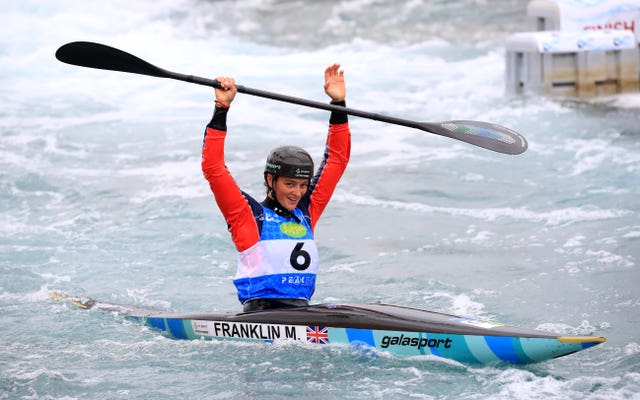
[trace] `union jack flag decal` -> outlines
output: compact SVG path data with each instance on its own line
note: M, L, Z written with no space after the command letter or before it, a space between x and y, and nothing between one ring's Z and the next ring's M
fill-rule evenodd
M328 344L329 342L328 331L328 327L318 326L307 326L306 329L307 342L315 343L320 344Z

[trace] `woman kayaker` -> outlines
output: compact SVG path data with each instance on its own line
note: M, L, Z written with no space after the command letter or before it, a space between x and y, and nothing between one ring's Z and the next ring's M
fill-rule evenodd
M206 128L202 156L202 169L226 222L233 241L238 251L237 272L234 281L240 301L246 311L252 311L276 308L306 306L314 293L319 259L313 233L315 226L331 197L337 184L347 165L350 154L350 132L346 113L335 111L331 112L324 156L315 174L313 160L304 149L294 146L285 146L274 149L268 155L264 172L264 183L266 187L266 198L260 203L246 193L240 190L226 167L224 157L224 143L227 129L226 124L227 114L237 92L234 79L230 77L218 77L222 89L215 88L215 107L213 116ZM345 100L346 92L344 74L337 63L326 68L324 90L331 99L331 104L346 106Z

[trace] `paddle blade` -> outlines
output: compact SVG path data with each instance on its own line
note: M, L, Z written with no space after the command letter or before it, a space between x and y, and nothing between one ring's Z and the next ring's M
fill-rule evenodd
M420 124L424 130L440 135L448 137L472 144L483 148L506 154L515 155L523 153L528 148L528 144L525 138L518 133L510 129L500 125L485 122L468 120L454 120L435 123L424 123Z
M69 64L91 68L125 72L160 77L167 77L167 71L153 65L137 57L118 49L98 43L79 41L65 44L58 49L55 54L56 58L60 61Z

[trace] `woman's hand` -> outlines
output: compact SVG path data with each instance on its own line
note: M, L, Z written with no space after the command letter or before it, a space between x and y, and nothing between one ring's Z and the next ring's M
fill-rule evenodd
M344 76L344 71L340 70L340 64L334 64L326 68L325 73L325 80L324 89L326 94L331 97L332 101L337 102L344 101L346 96L346 90Z
M216 100L215 99L216 106L224 108L228 108L234 99L237 92L237 88L235 86L235 79L230 77L219 77L215 79L221 84L222 88L223 89L215 88L215 92Z

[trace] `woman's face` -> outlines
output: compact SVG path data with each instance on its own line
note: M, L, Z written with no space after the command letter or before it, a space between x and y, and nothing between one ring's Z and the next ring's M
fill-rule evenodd
M284 177L280 177L274 181L272 175L268 174L266 180L275 193L276 200L289 211L293 211L301 199L307 191L309 182L308 179Z

